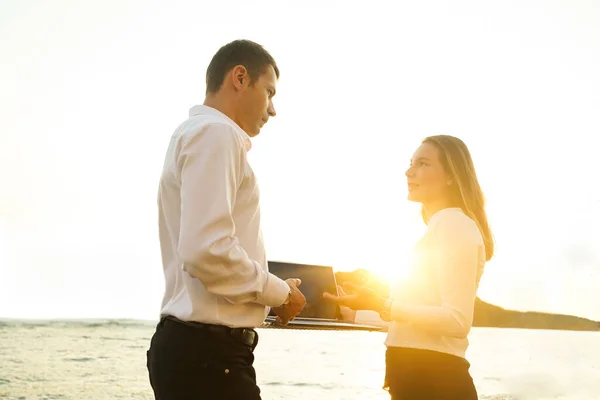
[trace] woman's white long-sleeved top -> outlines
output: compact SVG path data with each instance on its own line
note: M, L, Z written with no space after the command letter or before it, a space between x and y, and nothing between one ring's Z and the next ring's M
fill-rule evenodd
M477 288L486 259L484 242L476 223L459 208L447 208L437 212L429 219L427 232L414 248L407 278L402 280L392 291L391 319L385 344L389 347L409 347L436 351L464 357L468 346L467 335L471 329Z

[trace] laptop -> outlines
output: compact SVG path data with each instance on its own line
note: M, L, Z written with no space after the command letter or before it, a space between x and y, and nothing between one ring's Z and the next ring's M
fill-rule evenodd
M326 266L276 261L269 261L268 264L270 272L282 279L299 278L302 282L299 288L306 298L306 305L302 312L285 326L276 323L275 313L271 311L265 321L264 327L302 329L325 329L348 330L372 330L381 331L381 327L343 321L338 318L340 314L338 305L323 298L321 293L326 292L337 295L337 284L332 266Z

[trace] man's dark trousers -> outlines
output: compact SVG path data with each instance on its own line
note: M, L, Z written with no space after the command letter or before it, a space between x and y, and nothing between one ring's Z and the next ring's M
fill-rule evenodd
M222 326L184 322L170 316L161 319L151 340L150 348L147 353L147 365L150 382L157 400L260 400L260 390L256 383L256 374L253 366L254 356L253 352L259 338L254 330L235 330Z

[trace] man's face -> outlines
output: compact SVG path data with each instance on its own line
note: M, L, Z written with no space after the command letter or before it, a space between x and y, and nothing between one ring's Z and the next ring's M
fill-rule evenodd
M270 64L265 68L263 73L254 83L244 87L240 92L239 103L239 123L241 128L251 137L257 136L263 126L267 122L269 118L276 115L272 100L276 92L277 77L274 69Z

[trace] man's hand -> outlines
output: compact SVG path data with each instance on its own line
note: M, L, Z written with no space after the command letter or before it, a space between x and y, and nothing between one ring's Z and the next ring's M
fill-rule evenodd
M347 294L342 290L338 296L326 292L322 294L324 298L333 302L343 307L344 306L354 310L372 310L377 312L381 311L387 299L381 296L373 289L363 286L359 286L349 283L344 285L354 293L352 294Z
M272 310L277 314L276 322L281 324L286 325L298 315L303 309L306 303L306 298L298 288L301 283L301 279L290 278L285 281L290 287L291 293L290 302Z

